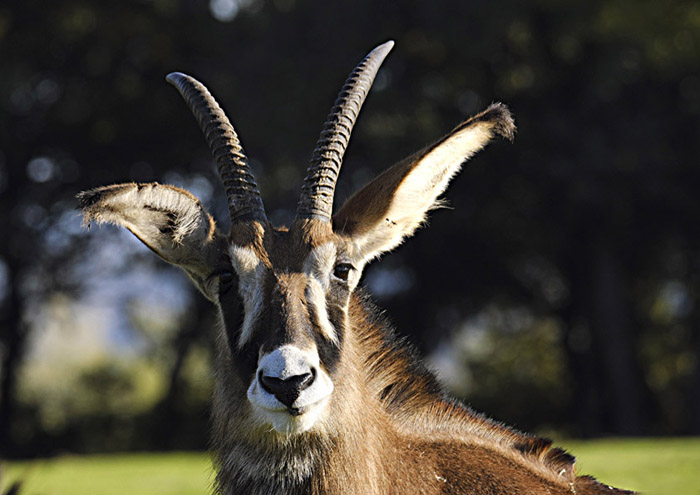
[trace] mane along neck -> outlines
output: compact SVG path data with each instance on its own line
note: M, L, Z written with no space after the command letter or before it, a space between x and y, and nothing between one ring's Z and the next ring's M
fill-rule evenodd
M466 444L477 445L490 449L557 483L575 483L575 458L561 449L552 447L552 440L526 434L495 421L448 397L432 372L426 368L411 345L403 338L397 336L389 323L374 306L370 299L361 293L353 298L350 310L352 320L364 346L366 376L370 386L392 420L394 426L401 434L445 441L460 440Z

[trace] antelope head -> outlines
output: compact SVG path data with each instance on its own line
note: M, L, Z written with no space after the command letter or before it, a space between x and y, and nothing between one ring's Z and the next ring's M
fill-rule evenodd
M180 92L195 115L213 153L226 190L232 228L228 234L218 230L213 219L193 194L169 185L132 183L101 187L78 195L85 222L107 222L124 226L164 260L182 268L200 291L220 309L225 344L222 350L226 369L216 371L228 393L237 396L228 403L232 413L246 418L248 426L289 435L319 428L327 421L332 402L342 400L343 364L354 325L350 315L351 299L367 262L398 245L419 227L462 164L497 134L512 139L515 127L507 108L499 103L464 122L434 144L385 171L349 199L334 215L332 210L335 184L354 122L382 61L394 45L389 41L372 50L351 73L324 126L305 178L295 218L288 228L270 225L258 187L238 138L229 120L206 88L192 77L176 72L166 77Z

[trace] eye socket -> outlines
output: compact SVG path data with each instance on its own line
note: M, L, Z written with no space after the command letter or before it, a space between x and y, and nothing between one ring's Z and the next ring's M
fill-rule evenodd
M333 274L335 277L341 280L346 281L348 278L350 271L354 269L353 265L346 263L340 263L335 266Z
M227 292L231 287L235 279L234 274L230 271L223 271L217 274L219 286L219 294L223 294Z

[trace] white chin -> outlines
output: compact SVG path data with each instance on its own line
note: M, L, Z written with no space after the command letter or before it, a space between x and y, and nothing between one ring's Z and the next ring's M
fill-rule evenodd
M295 416L286 411L277 411L261 408L256 408L265 422L271 424L275 431L283 435L295 435L303 433L312 429L325 409L327 400L323 400L308 407L300 414Z

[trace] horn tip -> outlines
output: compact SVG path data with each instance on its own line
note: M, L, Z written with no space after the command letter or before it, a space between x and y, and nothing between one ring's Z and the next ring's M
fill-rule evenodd
M185 78L189 77L183 73L179 72L171 72L165 78L170 84L177 85L178 81L184 78Z
M393 48L395 44L395 40L389 40L377 46L373 51L377 51L387 53Z

